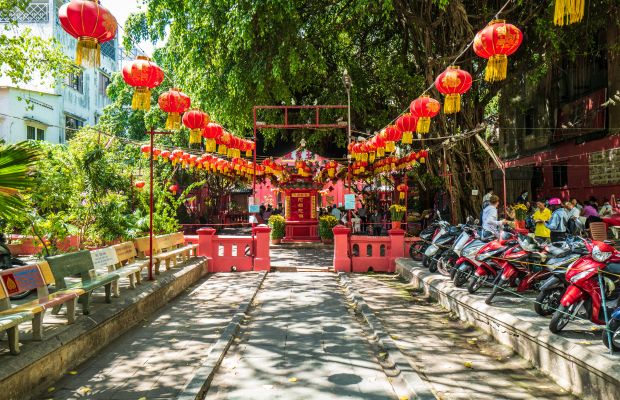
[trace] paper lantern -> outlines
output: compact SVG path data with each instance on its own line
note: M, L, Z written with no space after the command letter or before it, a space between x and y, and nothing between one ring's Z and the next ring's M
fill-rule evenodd
M175 184L169 186L168 190L174 195L176 195L179 189L179 186Z
M134 185L137 189L141 189L144 188L145 184L145 182L140 180L134 183Z
M447 114L451 114L460 112L461 106L461 95L469 91L472 85L472 78L470 74L456 66L450 66L435 79L435 86L438 91L446 96L444 103L444 112Z
M150 145L142 145L140 148L141 153L142 153L145 158L149 158L150 157L151 147Z
M151 105L151 90L161 84L164 78L164 73L162 69L154 63L148 57L142 56L138 56L136 60L126 63L122 70L122 75L125 82L129 85L135 88L132 100L132 109L148 111Z
M184 113L182 120L183 124L190 130L189 142L190 146L194 144L201 144L201 134L204 128L210 121L209 115L199 110L191 110Z
M166 92L165 92L160 95L158 101L160 109L168 114L165 127L172 130L179 129L181 120L181 114L188 110L191 104L191 101L189 97L178 89L172 88Z
M97 67L100 63L100 44L112 40L116 36L117 28L117 22L114 16L105 8L99 5L97 0L73 0L68 3L62 5L58 10L59 21L63 29L70 35L77 39L76 54L75 60L76 64L81 65Z
M216 144L220 137L223 133L223 128L218 124L213 122L209 122L204 128L202 134L206 140L205 147L206 152L216 152Z
M386 151L391 152L395 152L395 142L401 140L403 133L398 127L394 125L389 125L391 126L386 127L382 134L385 141L385 147Z
M399 193L399 198L401 201L405 199L406 192L408 191L408 187L406 184L402 183L396 187L396 189Z
M511 55L516 52L523 40L523 34L517 27L502 20L495 20L490 22L487 26L475 35L473 47L474 51L478 56L489 59L485 71L485 80L489 82L493 82L505 80L507 72L507 56Z
M416 131L421 134L428 133L430 129L430 120L439 113L441 107L439 102L427 95L423 95L413 101L410 106L410 113L418 119L417 127Z
M413 133L416 132L417 126L417 118L409 113L407 113L398 118L396 122L396 126L402 131L402 144L411 144L413 141Z
M585 0L555 0L554 19L554 25L562 26L576 23L581 21L583 17L584 13L585 5Z

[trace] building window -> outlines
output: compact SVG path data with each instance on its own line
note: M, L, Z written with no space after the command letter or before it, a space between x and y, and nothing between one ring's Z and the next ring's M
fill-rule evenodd
M101 55L105 56L115 61L116 59L116 55L117 39L115 38L112 40L108 41L101 44Z
M568 169L566 165L553 165L553 187L559 188L567 186L568 182Z
M99 94L104 97L107 97L107 93L106 90L110 83L110 77L107 75L101 72L99 72Z
M69 87L79 92L79 93L83 93L83 72L81 69L77 71L69 73L66 77L65 84Z
M31 126L27 125L27 140L45 140L45 133L44 129L38 128Z
M65 140L69 140L74 137L75 133L81 128L84 126L84 121L80 119L70 116L67 115L65 118Z

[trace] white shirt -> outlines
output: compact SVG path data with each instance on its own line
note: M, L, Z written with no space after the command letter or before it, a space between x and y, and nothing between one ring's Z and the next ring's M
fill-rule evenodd
M499 235L499 230L503 224L498 220L498 212L496 207L492 205L488 205L483 211L482 218L482 225L483 229L493 233L495 236Z

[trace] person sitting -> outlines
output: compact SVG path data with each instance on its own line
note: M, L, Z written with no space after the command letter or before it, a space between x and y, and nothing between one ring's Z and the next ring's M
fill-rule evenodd
M549 205L552 211L551 219L544 224L550 231L550 237L552 242L563 241L566 237L567 229L568 215L566 211L562 206L562 201L558 198L553 198L549 200Z
M608 199L604 199L603 204L599 210L599 217L602 218L607 218L612 216L613 214L613 210L611 205Z

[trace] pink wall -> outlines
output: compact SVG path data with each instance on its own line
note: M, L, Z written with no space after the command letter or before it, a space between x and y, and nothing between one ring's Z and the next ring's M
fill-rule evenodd
M521 166L542 166L544 183L540 195L547 197L559 196L565 199L572 198L584 200L594 195L597 199L610 198L613 193L618 198L620 194L620 184L592 186L589 179L589 153L620 147L620 135L614 135L576 145L572 140L557 145L553 150L542 152L530 156L504 162L507 168ZM567 165L568 177L568 184L562 188L553 187L553 165Z

